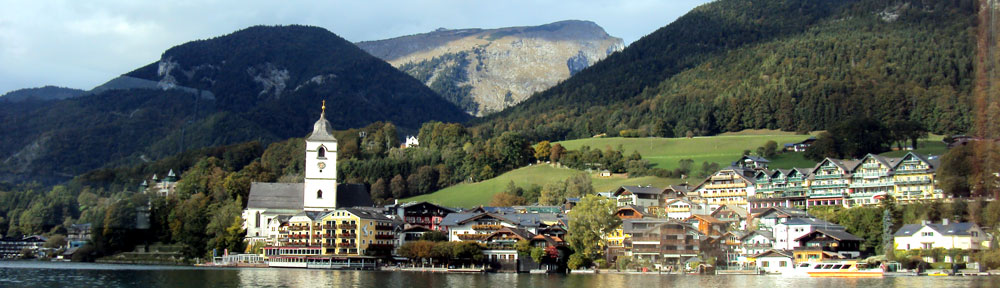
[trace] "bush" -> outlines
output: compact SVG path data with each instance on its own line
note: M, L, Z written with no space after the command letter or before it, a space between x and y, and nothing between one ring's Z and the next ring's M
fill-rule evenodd
M570 269L576 270L581 268L585 268L591 266L591 260L587 257L580 253L573 253L569 258L567 265Z
M603 259L598 259L594 261L593 260L594 265L599 268L608 268L608 263Z

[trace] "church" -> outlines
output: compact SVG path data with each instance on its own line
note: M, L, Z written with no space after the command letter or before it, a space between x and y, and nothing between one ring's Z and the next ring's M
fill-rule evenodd
M243 227L246 231L246 241L275 244L282 223L297 215L317 215L340 208L357 207L373 207L373 203L365 185L361 184L337 183L337 140L333 135L333 130L329 121L325 119L325 100L320 116L313 126L313 132L305 138L305 175L303 183L252 183L246 209L241 213L244 221Z

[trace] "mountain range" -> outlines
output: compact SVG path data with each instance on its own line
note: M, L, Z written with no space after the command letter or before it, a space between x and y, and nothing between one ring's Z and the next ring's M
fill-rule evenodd
M424 83L429 87L470 114L480 116L500 111L523 101L535 93L540 92L552 86L624 47L622 39L608 35L598 24L588 21L568 20L537 26L515 27L492 29L459 29L451 30L442 28L432 32L389 39L355 43L361 48L373 55L386 61Z
M326 100L326 117L336 129L360 127L376 121L391 121L401 130L415 132L423 122L434 120L463 123L469 116L418 81L325 29L305 26L256 26L211 39L194 41L170 48L155 62L113 79L82 96L49 102L21 101L0 105L0 139L0 179L29 179L41 181L64 179L98 167L156 159L189 149L258 140L265 143L306 135L319 117L321 102Z
M600 134L675 137L703 135L746 129L779 129L787 131L821 130L853 116L866 116L883 121L912 120L939 134L968 132L972 120L970 95L972 91L976 0L943 1L809 0L753 1L719 0L703 5L557 85L509 109L472 121L481 135L488 136L514 130L536 140L578 139Z

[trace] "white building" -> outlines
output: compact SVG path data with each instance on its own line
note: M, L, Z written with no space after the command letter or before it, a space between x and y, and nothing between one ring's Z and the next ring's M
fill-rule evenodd
M779 223L773 226L774 249L789 250L793 250L801 245L797 239L818 229L827 230L835 230L844 231L845 227L822 220L813 218L791 218L781 223Z
M778 250L770 250L754 256L756 263L755 263L758 268L769 274L780 274L789 272L794 269L794 265L792 253L788 251Z
M895 248L899 250L924 249L934 249L934 248L975 250L988 249L990 238L978 225L970 222L949 223L946 218L942 223L938 224L929 223L915 224L907 224L900 228L894 235Z
M419 142L416 136L410 135L406 137L404 144L404 148L410 148L419 146Z
M246 240L250 242L261 241L272 244L280 233L282 222L280 216L293 216L304 211L326 211L348 207L372 207L372 203L366 187L360 184L338 184L336 179L337 171L337 140L333 135L332 125L325 118L325 104L318 120L314 123L312 132L305 140L305 172L304 183L251 183L247 207L242 214L244 221L243 226L246 230Z

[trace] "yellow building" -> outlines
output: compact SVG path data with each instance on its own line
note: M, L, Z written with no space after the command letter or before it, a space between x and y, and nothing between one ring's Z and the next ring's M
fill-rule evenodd
M713 209L723 205L736 205L742 207L748 207L748 197L754 195L756 187L752 178L754 171L736 167L732 167L720 170L692 189L699 196L703 199L710 209Z
M297 246L304 247L321 245L322 232L319 220L323 217L324 213L316 211L305 211L290 217L287 229L287 238L279 238L279 246Z
M346 208L332 211L325 214L321 220L322 226L322 242L323 254L327 255L348 256L361 256L388 253L392 250L395 236L393 221L380 213L368 210L353 208Z
M934 183L936 169L939 164L939 160L930 160L923 156L912 152L905 155L895 166L893 176L895 187L893 196L899 201L910 201L924 199L936 199L943 198L942 194L936 191Z

